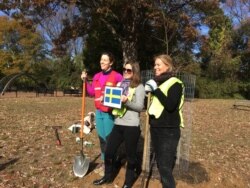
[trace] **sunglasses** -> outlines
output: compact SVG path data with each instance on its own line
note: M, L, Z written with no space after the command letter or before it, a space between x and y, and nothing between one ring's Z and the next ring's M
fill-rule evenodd
M123 68L123 72L128 72L126 73L131 74L132 73L132 69L129 69Z

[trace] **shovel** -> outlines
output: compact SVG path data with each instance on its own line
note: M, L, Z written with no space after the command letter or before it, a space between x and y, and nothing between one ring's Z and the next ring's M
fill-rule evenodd
M80 132L81 146L80 155L75 156L75 158L73 166L73 171L75 175L75 176L80 177L84 177L87 172L89 168L89 162L90 164L88 157L87 159L83 152L83 133L84 123L85 99L85 79L83 79L82 99L82 104L81 121L81 127Z

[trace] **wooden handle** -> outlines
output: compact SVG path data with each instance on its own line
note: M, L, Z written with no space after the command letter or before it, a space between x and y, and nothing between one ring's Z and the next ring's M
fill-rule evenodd
M80 138L83 139L83 135L84 123L85 106L85 89L86 91L85 87L86 83L86 79L84 77L83 81L83 85L82 88L83 86L82 91L82 101L81 116L81 127L80 134Z
M151 97L151 93L148 93L147 98L148 96L147 101L146 118L145 122L146 121L144 129L144 144L143 153L142 170L142 175L143 175L141 183L141 188L146 188L147 184L147 172L146 174L147 161L149 161L149 155L150 157L149 150L149 146L150 148L149 141L149 117L148 110L150 105Z
M143 160L142 169L145 173L146 170L146 166L147 156L149 148L148 149L149 145L148 146L149 138L149 117L148 110L150 103L151 97L151 93L148 93L147 103L146 116L146 121L144 131L144 143L143 156Z

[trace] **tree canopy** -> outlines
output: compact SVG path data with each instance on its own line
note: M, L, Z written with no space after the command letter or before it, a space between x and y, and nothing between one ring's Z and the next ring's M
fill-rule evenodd
M0 30L1 54L1 74L7 74L11 72L32 70L30 64L40 62L42 57L46 59L41 65L48 68L54 76L50 76L48 80L70 86L76 82L77 76L84 67L92 74L99 70L99 59L102 51L111 51L116 57L115 69L120 70L124 62L131 60L139 61L142 70L151 68L153 56L162 53L168 54L173 57L177 70L191 73L211 81L216 80L249 83L249 16L248 12L250 5L248 0L226 0L222 1L216 0L159 0L155 1L149 0L70 0L32 0L28 1L12 0L0 2L0 9L8 18L2 18ZM55 81L55 77L64 79L65 75L71 75L64 81ZM207 33L202 32L207 28ZM42 70L36 66L36 70Z
M16 73L22 71L31 71L32 65L37 62L41 61L44 55L43 50L44 50L43 45L42 39L38 33L36 33L34 29L27 21L25 26L17 20L6 18L8 17L0 17L0 62L1 72L5 74Z

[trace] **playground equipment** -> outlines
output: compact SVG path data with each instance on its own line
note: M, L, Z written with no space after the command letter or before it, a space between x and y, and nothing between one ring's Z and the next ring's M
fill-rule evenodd
M32 75L28 73L24 72L19 72L21 73L16 73L8 75L4 77L0 80L0 91L2 96L4 95L6 91L8 91L13 84L18 78L22 77L26 77L32 80L36 83L36 87L35 87L37 91L37 92L41 90L42 89L44 90L44 92L50 91L46 85L47 84L41 83L39 83L36 78ZM44 88L40 88L39 89L39 85L43 85ZM16 96L17 94L17 89L16 91Z

